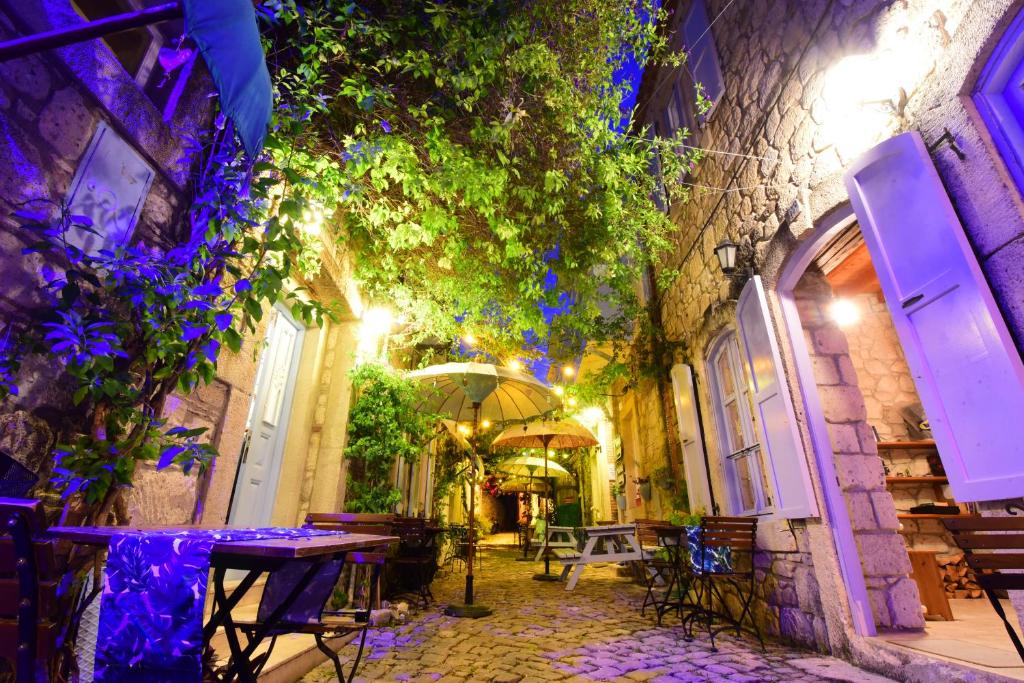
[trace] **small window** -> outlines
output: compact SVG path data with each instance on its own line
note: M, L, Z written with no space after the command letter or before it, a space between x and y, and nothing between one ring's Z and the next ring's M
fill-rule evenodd
M712 110L720 100L724 91L724 84L716 45L704 0L694 0L689 12L684 21L682 33L683 46L687 54L687 66L694 81L703 88L704 96L712 102ZM710 115L710 110L704 118Z
M665 136L671 136L681 128L686 128L692 132L694 128L692 124L692 107L691 103L683 94L683 85L678 80L672 87L671 99L668 104L666 111L668 122L668 129Z
M1024 12L1018 14L1001 39L981 74L973 95L973 99L983 120L990 131L995 144L1019 190L1024 192L1024 88L1021 84L1024 67Z
M766 477L766 470L752 415L749 391L742 365L735 333L729 332L714 345L708 359L708 372L711 382L720 456L723 461L733 512L746 515L770 513L772 501Z
M668 200L664 182L660 152L659 150L655 149L652 155L649 166L649 172L656 181L653 199L657 207L662 211L667 211L668 207ZM649 138L662 138L662 126L656 121L649 130L647 134Z
M146 83L155 62L155 55L154 34L146 27L139 27L103 36L102 40L130 75L140 83ZM129 12L135 9L127 3L115 0L72 0L71 5L86 21L94 21Z

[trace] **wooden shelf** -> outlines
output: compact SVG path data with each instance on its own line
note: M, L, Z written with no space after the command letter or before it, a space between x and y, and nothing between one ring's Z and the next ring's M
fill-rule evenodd
M898 484L902 483L911 484L947 484L949 479L945 476L887 476L885 479L887 484L895 483Z
M925 514L903 513L897 513L897 519L942 519L968 516L972 516L974 515L954 514L937 514L933 513Z
M907 450L912 449L935 448L935 441L930 439L924 440L906 441L883 441L876 444L878 450Z

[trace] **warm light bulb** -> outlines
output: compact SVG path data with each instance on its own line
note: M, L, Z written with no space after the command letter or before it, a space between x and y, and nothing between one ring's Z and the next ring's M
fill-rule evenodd
M570 408L571 407L576 407L578 403L577 399L574 397L570 397L567 402Z
M521 362L517 360L511 360L508 364L509 369L519 372L524 368Z
M555 386L553 389L554 394L560 397L564 395L565 391L563 387L559 386Z
M472 333L468 333L462 336L462 341L467 345L472 346L477 343L477 339Z
M457 428L460 433L465 436L469 436L471 434L471 430L467 425L459 424Z
M829 305L828 310L829 315L836 324L840 327L849 327L859 322L862 313L856 303L848 299L836 299Z
M390 330L394 322L393 314L388 308L380 307L373 307L364 311L361 321L360 335L365 339L375 339L387 334Z
M483 419L480 424L482 429L487 429L491 427L491 421L487 419Z
M575 368L571 366L562 366L562 375L567 378L572 378L575 374Z
M553 449L549 449L548 451L548 455L549 457L553 457L555 456L555 452Z

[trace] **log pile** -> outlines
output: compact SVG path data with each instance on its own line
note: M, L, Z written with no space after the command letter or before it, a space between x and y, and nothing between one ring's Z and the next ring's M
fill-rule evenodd
M983 592L975 579L973 572L968 566L962 552L954 555L940 556L938 560L945 590L948 598L967 599L974 599L983 597Z

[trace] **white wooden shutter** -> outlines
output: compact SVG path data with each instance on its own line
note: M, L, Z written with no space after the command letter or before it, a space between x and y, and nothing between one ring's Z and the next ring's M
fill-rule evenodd
M710 514L713 510L712 501L704 454L704 446L698 416L693 371L689 365L677 364L672 367L670 374L673 387L673 394L680 440L683 454L683 464L691 512L701 508Z
M847 187L947 474L956 499L962 502L1017 497L1024 491L1024 367L922 139L917 133L905 133L881 143L858 160L845 176Z
M801 518L817 516L817 507L813 494L805 455L796 425L795 414L781 368L781 361L761 278L755 275L746 284L740 296L736 312L741 353L744 357L750 383L754 414L765 463L769 470L767 477L775 487L773 505L776 518Z

